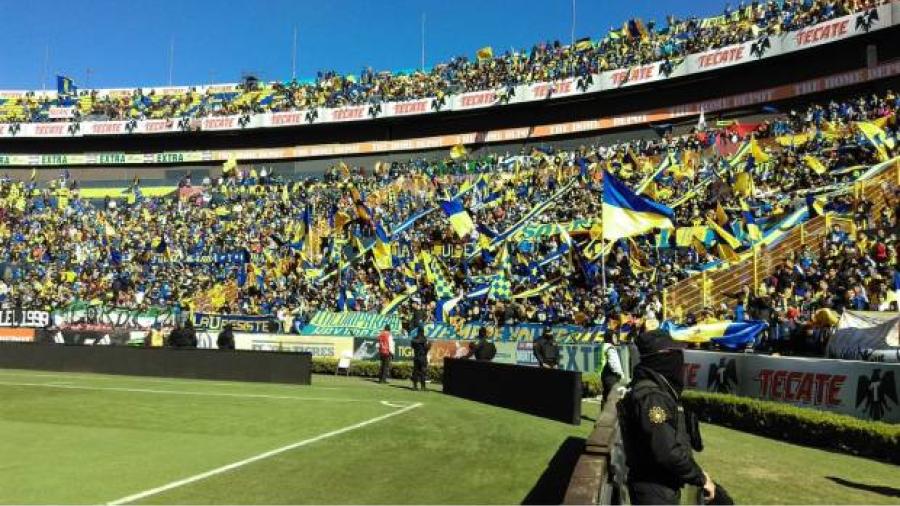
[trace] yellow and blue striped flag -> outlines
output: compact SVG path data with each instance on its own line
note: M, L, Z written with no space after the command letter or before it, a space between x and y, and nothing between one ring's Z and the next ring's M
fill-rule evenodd
M418 287L414 285L409 285L404 292L399 294L386 304L382 309L380 313L382 315L388 315L395 311L400 305L418 291Z
M376 223L376 237L373 249L374 262L375 266L378 270L385 270L393 268L393 256L391 250L391 242L389 237L385 232L380 222Z
M741 246L741 242L729 232L719 225L716 221L711 219L707 219L707 224L727 245L733 249L737 249Z
M603 240L612 240L639 235L654 229L669 229L674 228L674 211L668 207L636 194L620 181L609 173L605 171L603 175L603 198L602 202Z
M881 161L888 161L888 156L887 149L893 149L895 144L893 139L887 136L883 129L876 125L870 122L859 122L855 124L863 135L872 145L878 154Z
M748 237L752 243L762 240L762 233L748 204L742 198L741 202L742 216L746 226Z
M753 343L758 335L766 328L767 324L761 321L744 321L740 322L730 321L718 321L720 322L704 323L688 327L682 327L666 322L660 328L669 332L673 340L692 343L700 343L713 342L729 349L736 349Z
M57 75L57 91L58 95L65 96L70 96L76 94L77 88L71 78L61 75Z
M451 224L454 230L460 238L464 238L468 236L475 230L475 226L471 218L461 203L458 199L447 200L441 201L441 208L448 217Z

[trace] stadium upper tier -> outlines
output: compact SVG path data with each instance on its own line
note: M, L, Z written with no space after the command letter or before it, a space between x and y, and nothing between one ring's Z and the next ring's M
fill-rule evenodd
M47 185L37 182L35 169L29 182L0 178L0 240L9 246L0 251L0 307L61 308L77 301L142 310L157 308L254 315L275 314L291 328L318 310L352 310L399 315L407 322L479 321L549 323L611 329L611 323L658 317L666 306L665 289L693 275L740 264L784 240L787 233L820 215L853 217L828 233L826 249L817 242L798 249L776 274L749 281L723 305L669 306L666 316L678 322L700 323L714 314L724 320L753 314L766 321L774 306L794 320L811 318L818 309L890 308L900 287L897 256L897 167L900 97L890 92L809 104L763 122L699 124L689 134L561 150L531 150L516 154L484 156L458 148L449 159L420 159L355 167L337 160L321 181L296 181L270 168L230 163L198 186L186 175L178 188L143 188L139 181L105 196L91 195L65 170ZM658 231L646 220L609 220L607 181L614 181L662 208L672 223ZM882 175L870 195L859 187Z
M587 94L677 78L792 53L900 24L900 1L872 0L785 0L781 2L752 2L713 18L668 19L665 28L633 18L598 41L583 39L572 45L540 42L529 51L511 51L495 57L490 47L482 48L473 60L460 56L426 71L407 73L374 72L368 68L359 77L322 71L313 82L248 82L232 84L135 89L77 90L67 85L61 91L0 91L0 137L55 137L226 130L342 122L467 110Z

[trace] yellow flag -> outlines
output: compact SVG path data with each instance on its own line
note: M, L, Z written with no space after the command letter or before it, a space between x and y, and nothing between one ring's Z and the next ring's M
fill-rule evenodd
M735 263L740 261L739 255L727 244L723 243L719 243L717 246L718 256L723 260L730 263Z
M237 161L234 156L230 156L227 161L223 163L222 168L223 175L228 175L233 172L237 165Z
M390 249L390 244L376 240L373 250L374 262L375 267L379 270L391 269L393 265L392 255Z
M741 246L741 242L730 233L723 228L717 223L713 220L708 220L708 224L711 229L714 230L719 237L732 248L737 248Z
M807 166L818 174L824 174L827 170L820 160L815 157L811 155L806 155L803 160Z
M889 158L886 149L894 149L894 140L888 137L883 130L876 125L870 122L858 122L856 125L866 138L875 148L881 161L885 161Z
M798 147L803 145L807 143L809 139L809 135L806 133L799 133L801 134L788 135L780 136L775 139L781 146L788 147L793 146Z
M756 163L764 163L770 161L770 156L763 151L759 146L756 139L754 137L750 142L750 149Z
M453 159L458 159L463 157L467 155L468 153L464 145L460 144L456 144L458 145L453 146L450 152L450 157Z
M716 222L720 225L725 225L728 221L728 216L720 202L718 202L715 210Z
M747 172L741 172L736 175L734 184L733 184L732 188L735 193L742 196L751 196L753 192L753 180L751 174Z
M488 60L493 58L493 51L491 46L485 46L477 51L476 55L479 60Z

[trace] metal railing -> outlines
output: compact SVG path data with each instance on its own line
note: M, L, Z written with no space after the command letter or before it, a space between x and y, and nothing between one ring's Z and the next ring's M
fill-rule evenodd
M663 312L665 319L693 313L705 308L712 308L730 299L745 286L750 286L754 294L759 289L761 280L769 276L793 254L804 249L816 255L821 254L826 246L826 237L833 224L841 223L854 237L857 229L853 220L827 214L812 219L793 228L777 243L767 248L758 246L753 249L751 256L738 263L719 270L705 271L685 279L663 290ZM895 162L869 179L855 183L853 189L855 196L864 195L872 204L871 216L878 216L883 208L889 204L888 194L900 184L900 162Z

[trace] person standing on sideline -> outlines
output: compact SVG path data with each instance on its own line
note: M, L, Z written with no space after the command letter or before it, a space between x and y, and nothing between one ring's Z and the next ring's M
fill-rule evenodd
M601 382L602 388L602 402L605 402L615 385L624 377L624 373L618 351L613 343L613 337L610 333L604 337L604 341L600 347L597 368Z
M533 344L533 353L537 360L539 367L554 369L558 368L559 358L559 346L555 343L551 328L545 328L540 338Z
M416 336L411 342L411 346L413 350L413 370L412 375L413 389L416 390L421 383L421 390L425 392L426 388L428 358L427 356L432 344L426 339L424 328L419 326Z
M235 350L235 343L234 338L233 327L230 323L225 325L223 329L219 334L217 338L217 348L221 350Z
M387 379L389 374L392 356L392 338L389 325L385 325L378 337L379 356L381 363L379 383L387 383Z
M186 346L190 348L197 348L198 341L195 329L191 320L189 318L185 324L184 329L183 327L184 338L186 342Z
M488 338L488 331L486 327L480 327L479 332L478 339L469 345L469 353L463 358L469 358L474 357L476 361L492 361L496 354L496 346Z
M148 332L148 336L145 340L145 346L157 348L165 346L165 340L159 323L154 324L152 329Z

